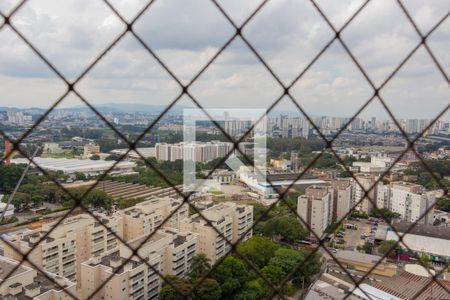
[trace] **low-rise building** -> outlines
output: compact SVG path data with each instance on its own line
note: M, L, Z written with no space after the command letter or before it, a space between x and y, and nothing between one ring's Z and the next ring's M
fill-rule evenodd
M448 227L440 226L435 226L427 224L416 224L413 228L409 229L412 225L412 223L406 222L401 222L396 224L395 225L395 229L402 235L409 230L407 234L403 237L401 246L405 247L406 244L409 249L415 252L419 255L426 255L430 257L432 261L439 262L450 263L450 231ZM391 230L387 232L386 240L398 240L398 236Z
M367 272L371 271L371 274L390 277L394 276L397 272L397 266L394 264L388 262L380 256L372 255L354 251L344 250L336 252L335 257L343 266L351 268L361 272ZM377 262L381 261L381 263Z
M57 172L60 171L68 175L73 175L76 173L82 173L91 176L97 176L109 171L108 175L117 175L132 172L136 165L134 162L122 161L116 164L116 161L94 160L68 159L64 158L52 158L36 157L32 160L43 169L49 171L53 171ZM18 164L28 164L29 160L25 158L18 158L11 160L11 163ZM34 163L32 163L33 167Z
M83 150L83 158L87 159L91 157L93 155L98 155L100 152L100 147L98 144L92 143L87 143L89 144L85 144Z
M14 212L15 208L13 204L9 204L2 202L1 202L4 196L0 194L0 215L4 213L4 217L10 217L14 215Z
M43 147L43 153L50 154L60 154L64 152L64 149L60 147L61 146L57 143L45 143Z
M148 265L133 257L131 262L121 268L119 262L127 260L132 254L130 248L135 249L139 248L138 253L164 275L184 276L190 269L191 260L195 253L205 253L213 263L230 251L231 247L226 241L235 242L239 239L246 240L252 236L253 206L224 202L205 209L201 213L225 236L225 240L205 221L196 214L189 218L187 205L180 200L167 197L159 199L152 199L139 203L133 207L115 212L111 215L96 214L100 222L86 213L66 218L46 236L45 236L57 223L44 224L40 230L24 230L8 235L4 235L2 241L4 254L7 258L20 261L23 254L31 251L27 258L36 266L50 273L67 278L76 283L76 289L83 299L93 292L97 286L110 276L115 277L92 299L115 299L119 295L127 298L138 299L144 295L146 299L152 299L158 296L161 285L160 281ZM102 224L110 228L112 232L106 229ZM128 244L124 246L120 240Z

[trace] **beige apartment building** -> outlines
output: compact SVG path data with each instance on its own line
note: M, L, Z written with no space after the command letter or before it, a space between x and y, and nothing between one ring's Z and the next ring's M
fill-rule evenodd
M166 229L155 232L146 242L146 237L142 237L129 242L128 246L135 248L139 247L138 255L146 261L145 264L139 257L135 256L128 260L132 255L131 250L125 245L121 244L119 248L99 256L94 257L82 264L81 271L81 278L80 298L85 299L98 289L105 280L111 277L110 281L104 285L92 299L157 299L163 282L158 272L163 275L185 276L190 271L192 258L195 254L197 249L198 235L190 232L180 233L173 229Z
M89 158L94 155L96 155L100 153L100 146L97 144L93 143L89 143L85 145L84 144L83 153L83 158L85 159Z
M113 234L109 232L98 222L93 218L86 214L76 216L67 218L60 223L41 243L37 244L42 237L56 224L54 223L44 224L41 230L27 231L11 236L6 236L8 243L3 242L5 256L17 260L21 260L21 255L8 245L9 242L22 253L26 253L31 249L33 249L29 257L32 262L48 272L62 276L72 281L79 281L79 271L81 263L91 257L112 249L118 246L117 240ZM102 221L114 231L118 230L117 223L114 219L105 219Z
M34 248L30 256L32 262L50 272L67 278L73 281L79 282L79 272L81 263L94 256L99 255L118 246L117 240L114 234L108 231L92 217L86 214L67 218L40 244L36 245L43 235L53 227L55 223L44 224L41 230L29 231L6 237L9 242L23 253ZM175 210L180 206L181 201L170 198L163 198L159 199L153 199L138 204L134 207L116 212L113 216L98 214L104 224L120 237L127 241L149 234L159 225ZM180 221L188 216L187 204L180 207L167 222L164 226L178 228ZM4 255L17 260L22 256L4 242L5 246Z
M252 236L252 232L251 228L253 224L253 207L249 205L240 205L230 202L224 202L206 209L202 211L203 216L210 221L213 226L223 235L223 237L200 216L196 214L186 219L181 223L180 230L185 231L191 231L199 234L198 248L199 252L206 254L213 264L231 250L231 246L227 241L234 243L240 238L244 241L248 239Z
M48 272L76 283L76 292L82 299L89 294L116 270L131 254L130 250L103 226L88 214L81 214L63 220L44 240L38 243L45 233L53 227L55 223L46 224L39 230L27 230L4 237L7 242L2 242L5 257L19 261L23 257L7 244L9 243L23 253L33 249L28 258L37 266ZM136 248L143 243L138 253L161 273L167 275L183 276L190 270L191 260L195 253L203 252L214 262L231 250L230 246L209 226L196 215L189 217L187 205L181 205L182 201L166 197L142 202L131 208L119 211L110 216L97 214L101 221L126 242L128 246ZM112 281L105 285L93 299L154 299L159 293L161 283L156 274L136 257L133 257L132 262L121 268ZM227 240L233 242L241 237L245 240L252 236L251 227L253 223L253 206L220 203L203 210L203 214L224 234ZM158 231L154 230L167 218L167 222ZM153 232L149 241L143 242ZM167 217L178 208L172 217Z
M166 197L164 198L153 199L139 203L132 207L122 210L116 212L113 217L116 219L120 229L120 236L126 241L134 239L143 235L147 235L154 231L158 226L172 214L173 214L167 221L164 227L179 228L181 220L182 220L188 217L188 203L182 205L182 200Z
M362 199L364 199L356 206L356 210L369 214L374 206L373 204L376 200L377 190L377 186L373 187L378 179L377 175L365 174L358 174L354 177L359 181L357 183L354 179L352 183L353 187L352 194L353 192L352 203L353 207L357 203ZM365 194L364 190L369 191L368 195L365 198Z
M15 272L11 276L6 277L20 262L0 255L0 284L0 299L14 299L23 300L27 299L42 300L59 300L72 299L68 293L76 296L76 287L74 283L63 277L48 273L47 275L61 286L59 286L43 275L39 273L34 269L25 265L19 266ZM60 290L62 286L64 289Z
M333 207L334 207L333 212L333 219L338 221L345 217L352 208L352 179L346 178L339 178L333 180L331 184L333 188L334 192Z
M297 212L300 217L309 225L311 229L317 236L321 237L328 226L332 223L333 205L333 188L328 186L311 186L305 189L305 195L298 196Z

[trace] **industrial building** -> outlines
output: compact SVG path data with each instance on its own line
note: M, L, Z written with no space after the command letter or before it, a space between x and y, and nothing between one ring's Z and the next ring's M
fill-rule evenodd
M432 261L444 263L450 263L450 230L448 227L440 226L435 226L427 224L418 224L413 227L410 230L403 238L402 243L407 245L409 249L420 255L426 255L430 257ZM402 235L414 224L407 222L401 222L396 224L395 225L395 229ZM386 240L398 240L398 237L393 230L388 230L387 233Z
M104 173L110 169L116 162L115 161L95 160L65 159L67 158L49 158L37 157L33 159L33 167L36 163L41 168L47 171L52 171L56 172L60 171L65 174L72 175L79 172L91 176L96 176ZM111 175L125 174L133 171L133 168L137 166L134 162L122 161L116 164L113 169L108 173ZM28 164L29 160L24 158L11 159L11 162L17 164Z

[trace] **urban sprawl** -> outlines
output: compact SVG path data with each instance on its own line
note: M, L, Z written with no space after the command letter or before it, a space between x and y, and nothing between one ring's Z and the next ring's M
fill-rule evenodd
M315 116L310 120L304 116L270 113L261 127L253 128L255 120L242 120L226 114L216 123L203 121L196 124L196 141L184 141L183 113L170 112L158 120L159 112L121 112L105 109L101 113L124 137L118 135L93 113L79 108L54 110L16 146L6 138L1 142L0 187L1 237L0 252L0 299L69 299L69 294L84 300L94 292L93 299L182 299L178 292L192 292L191 299L254 299L274 296L268 284L279 286L284 299L450 299L450 197L444 192L450 185L450 125L449 120L401 119L398 127L393 121L374 118ZM0 108L0 129L13 139L21 138L44 112L38 109ZM185 161L195 162L195 177L209 182L190 193L187 201L182 197L185 190L183 169ZM256 136L265 137L264 165L260 168L255 162ZM238 167L227 165L226 158L237 158L242 163ZM403 134L418 140L411 150ZM338 135L329 148L322 138L332 139ZM137 143L132 150L123 137ZM236 148L230 138L241 141ZM148 130L154 119L159 121Z

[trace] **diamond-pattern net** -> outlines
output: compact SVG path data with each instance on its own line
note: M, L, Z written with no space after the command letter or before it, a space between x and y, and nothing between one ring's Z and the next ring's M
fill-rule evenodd
M275 285L251 262L237 250L237 246L247 234L242 234L240 239L233 243L226 238L189 200L193 193L185 193L176 186L150 161L146 159L137 151L147 167L155 171L183 200L177 209L186 204L217 232L220 237L224 239L231 248L230 252L212 266L211 270L195 283L192 289L182 291L144 258L139 255L138 251L177 211L176 209L136 247L132 248L83 204L82 199L100 183L115 166L127 156L129 152L136 149L137 145L175 105L184 97L190 99L212 122L227 139L233 143L233 149L209 172L210 176L236 149L245 160L251 164L251 160L238 146L252 131L254 125L240 138L236 140L228 134L200 103L194 95L190 92L190 88L199 78L235 40L240 39L253 54L283 91L266 110L269 114L283 99L287 99L304 115L326 146L299 175L298 180L327 152L335 156L349 174L353 174L333 148L333 144L341 134L365 108L374 102L380 103L400 132L407 143L407 147L386 172L368 190L359 182L357 177L351 175L364 192L363 197L336 223L341 224L363 200L368 199L376 209L376 202L369 194L398 161L410 151L415 155L443 191L444 196L448 195L448 189L434 173L414 147L416 143L438 119L442 117L449 109L449 104L438 114L422 132L413 138L406 133L379 92L388 84L419 49L424 48L448 86L449 82L448 75L426 42L431 34L448 19L449 13L439 20L435 20L434 26L426 33L422 32L401 0L395 1L419 38L419 42L384 80L379 86L375 84L342 37L343 32L361 12L365 10L370 0L366 1L338 28L333 24L321 6L314 0L309 1L334 34L331 38L290 84L285 84L243 33L243 30L270 0L262 1L245 20L241 25L236 24L219 2L215 0L211 0L215 7L234 29L234 33L187 84L179 78L134 29L134 25L146 11L151 10L156 0L149 1L130 22L118 10L109 0L103 0L104 4L123 22L125 28L93 61L76 79L70 80L14 25L13 18L24 6L29 1L21 0L7 15L0 12L2 19L0 31L9 28L29 47L40 60L47 65L66 86L66 90L24 134L15 140L5 132L0 131L1 136L12 143L13 151L17 151L27 158L31 158L19 146L69 94L74 94L119 137L128 145L128 151L119 158L109 170L99 177L95 184L89 187L84 194L78 197L74 195L55 178L31 159L37 168L75 202L75 205L64 214L49 231L45 233L35 245L40 245L75 209L82 209L125 245L130 248L131 254L122 264L123 268L133 257L137 257L159 276L164 282L171 286L184 298L189 298L195 289L211 274L226 256L232 254L243 260L247 265L272 291L269 298L287 299L282 290L300 268L321 249L344 271L357 287L363 282L382 261L388 255L389 251L361 278L354 278L328 248L324 244L331 232L320 238L298 214L296 208L284 200L287 193L294 183L281 191L268 182L279 195L279 200L268 207L247 232L249 232L277 206L278 202L284 202L288 210L298 217L311 234L319 241L319 245L289 273L279 285ZM130 35L144 48L179 86L181 91L162 112L134 141L130 141L109 121L77 89L77 85L94 67L125 35ZM326 137L291 92L292 87L299 82L333 43L339 43L372 89L372 94L339 131L331 139ZM6 277L14 273L22 263L27 262L71 297L77 299L76 295L68 291L36 265L29 257L33 249L23 253L8 241L3 240L22 257L20 264L13 268ZM450 294L449 288L436 279L447 269L448 265L442 271L432 275L429 284L420 289L413 298L418 298L431 284L436 284ZM396 231L395 226L391 226L400 238L393 249L403 242L404 247L409 248L402 238L416 226L416 221L402 235ZM112 278L114 274L105 279L88 298L95 296ZM422 220L432 208L431 206L418 220ZM390 220L382 218L387 224L392 225ZM372 299L366 292L362 291L368 299ZM0 163L4 163L5 156ZM261 170L255 170L262 174Z

